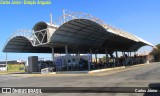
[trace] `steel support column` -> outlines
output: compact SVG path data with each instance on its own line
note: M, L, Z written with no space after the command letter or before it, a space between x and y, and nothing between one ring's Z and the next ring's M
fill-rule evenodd
M106 52L106 61L105 68L108 63L109 63L108 52L109 51L105 50Z
M52 45L51 49L52 47L52 60L53 64L56 68L55 72L56 70L57 72L57 65L55 65L55 60L54 51L54 47Z
M122 56L124 60L125 60L124 52L122 50ZM124 67L125 65L125 61L122 62L123 64Z
M8 67L7 64L8 66L7 59L8 57L6 52L6 69L8 72Z
M66 59L67 71L68 69L68 47L69 46L65 45L65 49Z
M115 58L116 61L117 66L118 64L118 51L116 51L116 60Z
M124 55L124 63L125 67L127 64L127 60L126 55L128 55L124 52L123 51Z
M88 62L89 60L88 65L88 70L90 70L90 66L92 65L92 49L90 47L90 52L89 56L88 60L89 58Z
M97 63L97 52L95 52L95 53L96 65Z

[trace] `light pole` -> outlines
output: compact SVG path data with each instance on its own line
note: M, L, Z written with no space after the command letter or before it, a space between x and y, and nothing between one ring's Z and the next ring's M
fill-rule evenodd
M7 52L6 54L6 68L8 72L7 60Z

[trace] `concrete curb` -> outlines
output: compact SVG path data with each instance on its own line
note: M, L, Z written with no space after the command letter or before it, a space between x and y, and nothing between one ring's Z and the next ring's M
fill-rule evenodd
M86 74L90 71L62 71L60 72L56 72L56 74Z
M124 66L122 66L120 67L108 68L96 70L90 71L89 70L88 74L94 73L107 71L120 69L127 68Z
M126 68L129 67L135 67L147 65L151 64L153 63L143 63L145 64L140 64L128 66L126 66Z
M114 70L126 68L125 66L123 66L119 67L109 68L94 70L90 71L68 71L56 72L56 74L89 74L94 73L107 71L112 70Z

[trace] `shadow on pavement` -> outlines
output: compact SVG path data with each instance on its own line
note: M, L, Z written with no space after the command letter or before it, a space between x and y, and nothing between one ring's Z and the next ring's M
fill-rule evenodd
M10 72L12 73L8 73L11 74L26 74L26 72Z
M150 83L148 86L148 88L156 90L160 90L160 83ZM160 91L157 92L153 93L155 92L150 93L150 92L144 94L143 96L160 96Z

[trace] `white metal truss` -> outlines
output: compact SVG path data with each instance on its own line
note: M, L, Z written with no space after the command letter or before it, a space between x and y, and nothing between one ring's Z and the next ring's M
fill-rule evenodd
M37 31L29 30L25 29L21 29L19 30L18 30L12 34L11 33L11 37L10 35L8 39L7 40L7 41L5 45L13 38L18 36L22 36L27 38L27 39L31 41L29 42L31 42L33 46L36 46L48 43L44 41L44 39L47 34L47 29L45 29ZM43 38L38 38L39 36L40 34L42 37Z
M33 40L33 44L32 42L33 46L35 46L42 45L47 43L48 42L44 40L46 35L47 35L47 29L41 29L43 30L35 31L32 33ZM41 36L43 37L39 38L41 34Z
M85 19L90 20L99 24L107 30L107 31L112 33L134 41L138 42L140 41L146 43L145 41L140 39L133 35L127 32L114 27L110 25L106 24L101 20L89 14L84 13L80 12L75 12L65 11L65 14L64 14L60 17L54 21L53 22L51 26L53 25L57 25L55 26L59 27L65 23L66 23L71 20L78 19ZM22 29L23 30L19 30L10 36L10 37L7 41L8 43L8 41L16 36L23 36L27 38L27 39L31 41L32 45L35 46L46 44L48 43L48 38L45 42L45 36L47 36L47 31L49 30L45 29L44 29L37 31ZM39 38L39 35L41 35L41 38ZM147 43L150 45L148 42Z
M33 40L32 33L33 35L33 31L31 30L25 29L22 29L18 30L12 34L11 33L11 37L10 35L9 38L7 40L6 45L8 42L9 41L13 38L17 36L21 36L25 37L29 40Z
M101 20L89 14L80 12L75 12L65 11L65 14L64 14L53 22L54 25L58 25L59 27L63 24L71 20L76 19L87 19L95 22L99 24L105 28L106 30L111 29L112 33L117 34L115 35L119 35L126 38L133 40L137 42L140 40L133 35L127 32L114 27L110 25L106 24Z

